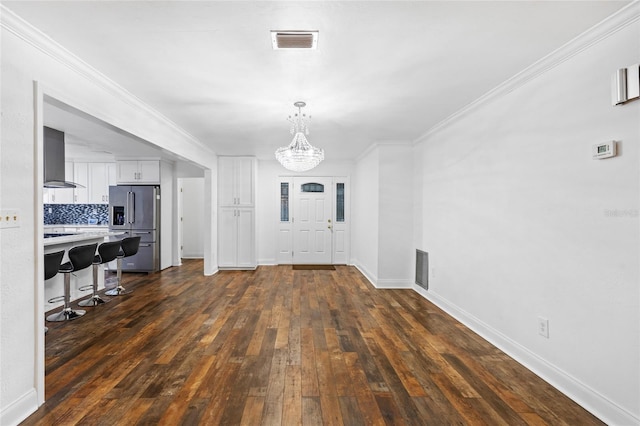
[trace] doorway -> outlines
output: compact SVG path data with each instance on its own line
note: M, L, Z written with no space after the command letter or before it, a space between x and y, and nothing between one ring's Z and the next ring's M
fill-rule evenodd
M349 177L344 177L279 177L279 220L277 224L277 264L347 264L349 252L349 208L348 195Z

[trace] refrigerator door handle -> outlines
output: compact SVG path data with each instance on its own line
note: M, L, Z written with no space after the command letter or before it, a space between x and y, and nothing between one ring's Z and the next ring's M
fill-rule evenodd
M135 223L135 193L131 191L127 193L127 207L128 219L128 223Z
M133 234L151 234L151 231L139 232L141 231L134 231Z

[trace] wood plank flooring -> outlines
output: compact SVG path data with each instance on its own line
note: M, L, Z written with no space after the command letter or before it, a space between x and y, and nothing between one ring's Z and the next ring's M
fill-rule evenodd
M375 290L354 267L338 266L335 271L293 271L290 266L259 267L256 271L223 271L211 277L202 276L202 261L192 260L154 275L125 274L125 287L134 291L88 311L84 317L68 323L48 323L50 330L46 337L46 403L22 424L34 425L310 425L602 425L600 421L565 396L411 290Z

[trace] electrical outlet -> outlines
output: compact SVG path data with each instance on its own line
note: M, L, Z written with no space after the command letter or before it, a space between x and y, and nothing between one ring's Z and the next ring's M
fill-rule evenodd
M431 278L435 278L435 267L432 267L431 270Z
M549 338L549 320L545 318L542 317L538 317L538 334L546 338Z
M19 210L15 209L4 209L0 211L0 228L4 229L7 228L20 228L20 215Z

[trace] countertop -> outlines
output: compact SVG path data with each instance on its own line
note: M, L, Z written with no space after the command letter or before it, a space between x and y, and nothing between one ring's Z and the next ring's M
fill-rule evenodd
M62 236L58 237L44 238L44 247L81 242L89 242L97 240L104 240L105 237L116 237L125 235L125 231L100 231L96 230L96 232L89 232L75 233L71 235Z

